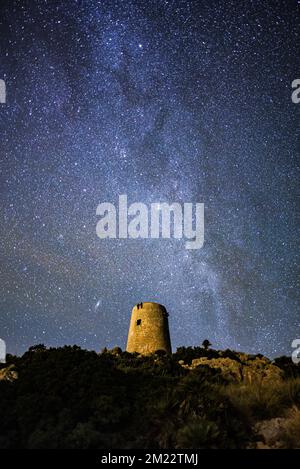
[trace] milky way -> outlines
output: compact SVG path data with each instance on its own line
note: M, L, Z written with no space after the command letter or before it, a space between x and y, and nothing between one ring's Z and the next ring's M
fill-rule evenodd
M298 186L300 104L291 102L291 82L300 76L299 44L300 38L300 2L294 1L117 1L39 1L32 2L2 1L0 9L0 78L6 80L7 102L0 105L1 165L1 264L0 337L6 340L8 353L21 353L35 343L57 346L75 343L85 348L98 350L117 345L125 347L131 309L136 302L157 300L168 308L173 349L181 345L198 345L207 337L215 348L231 348L270 355L291 354L291 341L300 335L297 278L299 224L296 219ZM129 202L200 202L205 204L205 242L202 249L186 251L183 240L100 240L96 235L96 206L102 202L117 203L119 194L127 194Z

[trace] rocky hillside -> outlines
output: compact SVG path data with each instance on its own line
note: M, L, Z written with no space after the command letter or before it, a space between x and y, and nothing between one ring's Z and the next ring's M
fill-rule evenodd
M33 347L21 357L9 356L6 365L0 365L0 448L247 448L300 447L300 367L293 364L289 358L282 357L272 361L261 355L250 355L229 350L223 351L209 350L199 347L181 347L170 357L160 351L148 357L123 352L118 348L97 353L83 350L75 346L48 350L41 345Z

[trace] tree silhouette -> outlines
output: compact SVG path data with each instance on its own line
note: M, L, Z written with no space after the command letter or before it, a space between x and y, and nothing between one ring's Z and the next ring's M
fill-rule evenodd
M202 345L205 350L209 350L207 349L212 345L208 339L205 339L202 344Z
M44 351L46 350L46 346L43 344L39 344L29 347L28 351L31 352L39 352Z

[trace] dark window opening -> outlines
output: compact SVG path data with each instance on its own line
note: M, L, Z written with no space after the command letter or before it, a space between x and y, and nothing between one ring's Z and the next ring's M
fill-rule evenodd
M141 319L138 319L136 323L138 327L141 323Z

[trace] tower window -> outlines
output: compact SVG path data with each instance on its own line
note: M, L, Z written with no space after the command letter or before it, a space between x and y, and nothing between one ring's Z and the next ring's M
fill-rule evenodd
M138 319L136 322L136 323L138 327L141 323L141 319Z

